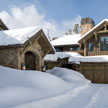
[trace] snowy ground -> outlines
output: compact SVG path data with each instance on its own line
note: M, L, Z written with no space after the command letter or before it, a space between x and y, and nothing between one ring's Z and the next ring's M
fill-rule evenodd
M106 84L91 84L90 81L86 80L80 73L70 70L61 68L55 68L46 72L46 73L41 72L37 71L24 71L12 69L0 66L0 108L108 108L108 85Z

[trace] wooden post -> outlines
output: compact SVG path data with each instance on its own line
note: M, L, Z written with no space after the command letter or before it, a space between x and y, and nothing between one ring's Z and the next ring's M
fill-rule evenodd
M95 51L96 51L96 55L98 55L98 44L97 33L95 31L94 34L96 42Z
M98 33L94 32L95 40L97 40L97 34Z
M87 56L87 43L88 42L84 41L84 56Z
M107 29L107 25L106 24L104 25L105 29L104 28L105 32Z
M81 44L80 44L79 43L80 51L82 46Z

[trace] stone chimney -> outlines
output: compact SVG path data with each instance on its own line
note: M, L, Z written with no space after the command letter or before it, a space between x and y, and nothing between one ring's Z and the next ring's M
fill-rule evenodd
M91 29L95 26L95 24L93 20L91 20L93 19L89 17L87 18L82 18L81 23L81 36L82 36Z

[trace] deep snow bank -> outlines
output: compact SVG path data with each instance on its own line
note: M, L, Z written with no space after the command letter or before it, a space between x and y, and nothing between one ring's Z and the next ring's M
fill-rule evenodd
M86 83L84 82L88 82L81 74L71 70L62 68L55 68L51 70L46 73L38 71L25 71L13 69L1 66L0 67L0 108L8 108L19 105L27 103L31 103L31 102L56 96L63 94L68 91L72 89L74 89L74 84L78 86L75 87L79 87L79 85L78 84L82 83L80 82ZM76 83L77 81L77 85ZM49 74L50 73L52 74Z
M12 69L0 66L0 108L7 107L11 106L12 105L20 104L25 102L43 98L50 96L53 94L56 94L60 92L70 88L70 85L64 81L57 77L53 75L50 75L50 74L37 71L25 71Z
M56 67L51 70L49 70L46 72L54 75L60 78L61 79L62 79L67 82L69 82L73 84L78 83L86 83L84 82L89 83L91 82L85 78L82 74L73 70L68 69L64 68L60 68Z

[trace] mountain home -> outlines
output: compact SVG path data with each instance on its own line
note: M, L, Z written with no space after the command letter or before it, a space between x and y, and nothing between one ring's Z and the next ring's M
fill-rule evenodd
M89 31L83 35L82 36L80 40L79 41L81 48L84 50L84 56L88 56L103 55L108 55L108 19L106 19L102 21L97 25ZM84 48L81 47L83 47L84 45Z
M59 63L61 59L62 62L64 58L66 60L67 57L67 61L65 62L60 63L62 64L61 67L65 67L71 69L77 70L78 72L80 65L79 67L80 62L79 57L84 56L84 45L79 44L80 39L82 38L84 34L95 26L94 21L90 18L82 18L81 23L81 32L80 34L66 35L63 36L59 38L52 41L51 42L52 44L55 48L57 53L50 58L48 54L45 59L45 64L47 65L47 69L49 69L55 66L57 66L58 62L57 64L57 59L55 62L55 59L51 59L56 57L54 56L58 57ZM64 57L61 55L65 55ZM54 65L55 63L57 65ZM51 65L52 63L53 65ZM76 59L73 59L74 58Z
M81 34L74 34L72 35L65 35L59 38L52 41L51 42L54 47L55 47L57 53L58 52L76 52L81 53L79 43L78 42L81 38Z
M88 79L95 83L108 83L108 19L105 19L95 26L94 21L90 18L82 18L81 23L81 32L80 34L68 35L65 36L57 39L53 41L52 42L52 43L56 49L56 51L62 51L59 53L62 53L61 56L59 54L59 58L62 59L63 59L62 55L64 54L71 53L70 55L64 56L64 58L68 57L68 64L67 68L70 68L76 70L80 72ZM51 59L49 58L48 60L47 55L46 57L47 59L45 61L47 65L47 61ZM76 39L77 35L79 38ZM75 47L77 49L74 49L74 45ZM78 53L76 54L71 54L73 53ZM63 65L63 63L61 67L65 66ZM79 52L80 56L78 54ZM74 69L73 67L74 65ZM81 56L82 55L84 56Z
M108 83L108 19L105 19L102 21L94 27L84 34L82 36L80 40L78 41L80 45L80 47L84 52L84 57L82 61L80 61L80 71L85 77L93 82L98 83Z
M54 49L47 37L43 31L42 28L38 27L31 27L19 29L9 30L8 29L0 19L0 29L3 31L0 31L0 65L1 65L13 68L19 69L36 70L42 70L44 66L44 56L47 54L54 54Z

